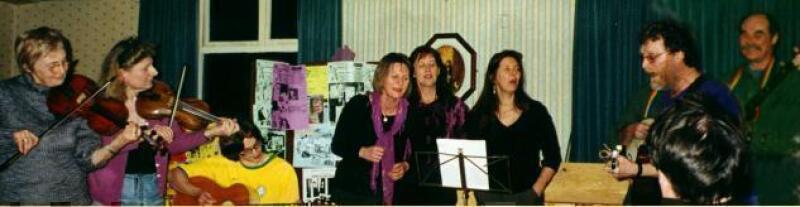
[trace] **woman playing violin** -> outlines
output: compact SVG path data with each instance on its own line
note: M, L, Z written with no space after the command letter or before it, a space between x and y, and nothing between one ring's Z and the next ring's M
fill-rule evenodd
M176 124L169 128L168 123L168 118L157 120L147 120L138 113L136 105L138 94L149 89L153 86L153 79L158 73L153 64L155 53L154 47L135 38L128 38L117 43L111 50L104 60L102 81L113 81L101 98L119 101L128 111L127 121L152 128L159 137L170 154L185 152L206 142L209 138L217 136L228 136L236 132L239 128L235 121L223 117L218 123L205 130L186 133ZM89 179L89 189L93 200L105 205L162 205L167 168L168 154L160 153L158 149L147 142L140 142L115 151L118 155L111 159L105 168L100 169L90 174ZM101 140L105 143L111 142L113 136L103 136Z
M58 30L46 27L41 27L26 32L17 38L15 45L16 59L22 74L13 78L0 82L0 161L6 161L17 152L23 154L14 162L9 162L8 168L0 169L0 205L48 205L55 204L78 205L88 205L92 203L86 184L86 177L89 172L102 165L118 151L130 143L135 142L138 138L139 129L133 125L124 126L120 133L105 138L105 142L101 143L97 134L88 127L86 120L80 117L70 118L51 130L45 130L58 121L56 117L48 111L46 100L50 89L62 84L69 66L70 52L68 41Z

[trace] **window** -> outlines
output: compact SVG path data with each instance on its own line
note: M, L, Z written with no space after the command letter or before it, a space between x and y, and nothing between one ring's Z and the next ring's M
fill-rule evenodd
M249 117L249 112L253 99L254 71L256 59L268 59L292 63L296 62L298 45L297 40L297 0L200 0L198 37L198 64L202 69L197 72L199 81L197 94L209 103L213 111L219 115L239 117Z
M259 13L258 0L229 1L215 0L210 0L209 3L208 23L209 27L208 31L209 41L214 42L218 41L222 42L227 41L258 41L259 23Z
M270 53L226 53L206 54L204 58L205 62L204 66L206 77L203 82L205 88L203 96L206 101L211 107L213 113L217 115L223 116L243 118L252 118L250 113L254 99L253 94L255 90L255 60L260 59L266 59L284 62L296 65L297 53L268 52Z

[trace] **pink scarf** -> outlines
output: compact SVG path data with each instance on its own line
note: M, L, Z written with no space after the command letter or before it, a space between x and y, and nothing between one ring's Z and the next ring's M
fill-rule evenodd
M380 146L384 148L384 154L379 163L374 163L370 175L370 186L372 191L376 193L377 187L377 176L382 175L383 194L382 196L384 205L391 205L393 200L394 183L389 176L383 174L379 174L381 170L385 172L390 172L395 164L394 141L394 136L398 134L404 123L407 113L408 103L406 99L402 98L400 101L398 110L390 130L385 131L381 119L381 104L380 93L374 91L372 94L372 106L371 104L372 114L371 118L374 130L377 137L376 146ZM411 149L410 143L406 138L406 144L404 157L407 157Z

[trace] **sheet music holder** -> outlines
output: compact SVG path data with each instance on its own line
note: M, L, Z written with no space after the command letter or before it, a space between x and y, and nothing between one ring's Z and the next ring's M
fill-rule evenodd
M464 199L468 201L468 195L470 190L474 190L510 193L510 175L505 177L509 180L501 181L489 175L488 170L490 166L494 167L509 168L510 166L508 156L486 156L486 145L484 140L470 140L441 138L437 140L438 152L415 152L415 160L417 168L418 185L423 186L462 189L464 192Z

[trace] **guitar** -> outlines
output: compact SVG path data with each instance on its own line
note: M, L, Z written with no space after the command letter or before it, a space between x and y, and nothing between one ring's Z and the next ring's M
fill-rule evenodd
M626 153L625 156L629 159L634 161L641 160L647 163L648 159L649 156L647 152L640 152L640 147L645 144L645 138L633 138L627 146L626 144L625 149ZM641 123L649 126L653 124L654 120L655 119L649 118L642 120Z
M217 183L210 179L205 177L199 177L189 177L189 182L193 185L204 190L204 191L209 193L217 202L212 205L222 205L227 203L239 206L240 205L249 205L250 203L249 192L245 185L238 183L232 185L226 188L221 187ZM177 192L172 201L172 205L194 205L192 206L200 205L197 201L196 197L178 192Z
M659 205L661 196L658 180L654 178L640 177L638 178L634 178L629 188L630 201L629 205ZM626 147L627 156L631 160L640 163L651 163L651 158L647 147L644 147L646 138L634 138ZM646 118L640 122L646 125L652 126L654 119L652 118Z

